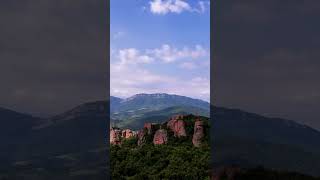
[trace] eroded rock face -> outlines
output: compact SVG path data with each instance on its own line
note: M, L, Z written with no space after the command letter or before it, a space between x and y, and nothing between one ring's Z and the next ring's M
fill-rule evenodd
M182 119L183 119L183 116L181 115L177 115L179 116L176 116L170 119L168 123L167 122L167 127L171 129L174 133L174 136L177 137L181 137L186 136L185 123Z
M176 120L185 118L184 117L184 115L176 115L174 116L170 119L175 119Z
M194 132L192 142L194 146L199 147L201 145L203 137L204 137L204 125L203 121L202 121L199 119L198 118L195 122L194 128Z
M139 131L135 131L128 129L122 130L118 128L110 128L110 143L112 144L121 145L121 141L132 137L136 137L138 141L137 144L140 146L152 140L154 145L167 144L169 137L167 130L173 131L176 138L185 137L187 136L186 129L186 123L183 115L178 115L173 117L165 123L161 124L149 123L145 123L143 128ZM202 143L203 139L205 135L204 122L198 118L195 122L194 127L194 131L193 135L192 142L194 146L199 147ZM165 126L167 127L165 129L161 128Z
M153 144L157 145L166 144L168 140L167 133L167 131L163 129L158 129L160 130L157 130L154 136L153 143Z
M146 138L147 134L145 130L144 132L144 129L140 130L139 130L137 134L138 138L138 144L139 146L145 143L146 142Z
M146 128L147 130L148 135L152 134L155 130L155 125L157 124L149 123L145 123L144 126L145 130Z
M136 132L129 129L124 129L126 130L122 130L122 137L126 139L127 139L131 137L135 137L136 136Z
M153 133L155 129L155 125L152 123L145 123L143 129L139 130L137 134L138 140L138 144L139 146L145 143L146 142L146 138L147 136L152 134Z
M110 144L116 145L120 145L121 143L121 131L120 129L112 128L110 130Z

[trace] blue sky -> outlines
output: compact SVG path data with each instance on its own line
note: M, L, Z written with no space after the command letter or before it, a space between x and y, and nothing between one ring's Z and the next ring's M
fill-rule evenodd
M111 0L111 68L111 95L121 97L127 97L139 93L166 93L183 95L209 101L210 97L210 56L209 52L210 48L210 16L209 1L201 0Z

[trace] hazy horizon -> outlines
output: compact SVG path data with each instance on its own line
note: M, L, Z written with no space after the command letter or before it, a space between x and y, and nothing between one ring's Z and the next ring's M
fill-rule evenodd
M199 98L188 96L178 94L168 93L157 92L155 93L147 93L141 92L143 93L139 93L127 96L122 97L118 96L110 95L111 98L111 96L113 97L122 98L120 99L125 99L138 95L143 95L141 94L146 95L152 95L161 94L177 96L182 96L190 98L199 100L204 101L210 103L210 101L204 100Z

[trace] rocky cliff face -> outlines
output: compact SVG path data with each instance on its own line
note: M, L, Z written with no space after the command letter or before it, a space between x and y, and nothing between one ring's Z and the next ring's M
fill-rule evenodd
M138 134L136 132L129 129L124 129L126 130L122 130L122 137L126 139L136 136Z
M177 137L183 137L187 136L185 128L185 122L183 120L183 116L179 115L177 116L175 116L170 119L167 124L168 125L166 126L174 132L174 136Z
M201 145L203 137L204 137L204 125L203 121L202 121L198 119L195 122L194 128L194 132L192 140L193 145L197 147L199 147Z
M166 144L168 141L167 131L163 129L160 129L156 131L154 136L153 143L153 144L157 145Z
M146 138L147 132L146 133L145 129L142 129L138 131L138 145L140 146L146 142Z
M146 128L147 130L148 135L150 135L155 132L156 128L156 124L152 123L145 123L144 126L145 130Z
M110 144L116 145L120 145L121 143L121 131L120 129L112 128L110 130Z
M155 145L167 144L169 139L169 134L172 133L175 138L190 137L190 142L192 136L192 142L195 147L200 147L203 142L203 139L205 135L205 131L204 122L199 118L195 119L197 120L190 121L187 123L189 127L191 123L194 129L192 133L187 134L186 129L186 120L183 118L187 117L182 115L173 116L173 117L163 124L145 123L143 128L137 132L133 131L129 129L122 130L116 129L110 129L110 143L118 145L121 144L121 139L126 139L132 137L137 137L137 144L140 146L147 142L151 142Z
M136 132L129 129L122 130L117 128L111 128L110 131L110 144L117 145L121 145L122 139L127 139L132 137L136 137L137 135L137 133Z

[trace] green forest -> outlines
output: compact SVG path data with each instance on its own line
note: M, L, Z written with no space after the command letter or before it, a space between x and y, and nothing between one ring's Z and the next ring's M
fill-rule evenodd
M160 145L146 144L140 147L136 146L136 138L132 138L125 141L124 142L121 147L112 145L111 148L111 165L112 179L120 180L125 179L139 180L144 179L196 179L209 179L210 146L206 145L199 148L193 147L192 143L182 143L179 145L174 144Z
M134 180L151 179L160 179L164 180L169 179L179 179L184 180L189 179L202 180L209 179L210 162L209 129L209 119L205 117L198 117L191 115L182 117L184 122L187 135L186 137L175 137L170 129L167 128L166 123L162 127L168 131L168 144L154 145L152 142L153 134L148 135L144 144L140 146L137 145L138 137L133 137L123 140L121 145L111 145L110 150L112 179L120 180L125 179ZM192 142L192 138L194 131L194 126L196 118L200 118L204 124L204 136L202 139L202 143L200 147L195 147Z

